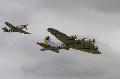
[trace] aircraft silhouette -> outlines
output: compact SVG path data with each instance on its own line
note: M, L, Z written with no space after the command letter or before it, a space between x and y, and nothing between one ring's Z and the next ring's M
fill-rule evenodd
M17 32L27 34L32 34L30 33L29 33L23 30L25 28L27 31L27 25L29 24L24 25L16 26L13 25L8 22L5 22L5 23L9 28L9 29L6 27L2 28L3 30L3 32L10 32L8 33L13 32Z
M64 49L69 50L69 48L73 48L74 49L79 50L90 53L95 54L101 54L101 51L100 53L97 46L95 46L95 39L90 40L92 39L90 39L86 41L85 39L87 38L83 38L80 40L76 40L77 36L68 36L65 34L57 30L52 28L48 28L47 30L59 40L64 44L59 45L61 46L56 45L52 45L48 44L49 40L50 39L47 39L51 37L45 37L44 42L44 43L37 42L37 44L43 47L44 48L40 50L42 51L49 50L59 53L60 48L61 49Z

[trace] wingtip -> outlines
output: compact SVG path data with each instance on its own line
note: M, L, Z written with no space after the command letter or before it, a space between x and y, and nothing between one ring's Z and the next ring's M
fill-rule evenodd
M5 24L8 24L8 22L5 22Z

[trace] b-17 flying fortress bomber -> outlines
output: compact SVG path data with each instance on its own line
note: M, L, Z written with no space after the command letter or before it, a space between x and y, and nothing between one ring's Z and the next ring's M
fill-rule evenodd
M29 33L23 30L25 27L27 31L27 25L29 24L17 26L16 27L10 23L9 22L5 22L5 23L9 28L9 29L6 27L2 28L3 30L3 32L10 32L8 33L13 32L17 32L27 34L32 34L30 33Z
M60 48L61 49L64 49L69 50L69 48L73 48L74 49L79 50L90 53L95 54L101 54L101 51L100 53L97 46L95 46L95 39L91 40L90 38L87 42L85 39L86 38L84 38L80 40L75 39L78 37L74 36L70 36L72 37L65 35L67 34L62 33L57 30L52 28L48 28L47 30L59 40L64 44L58 45L56 45L53 41L53 44L49 42L52 41L48 39L51 38L49 36L45 37L44 42L44 43L37 42L37 44L43 47L44 48L40 50L42 51L49 50L59 53Z

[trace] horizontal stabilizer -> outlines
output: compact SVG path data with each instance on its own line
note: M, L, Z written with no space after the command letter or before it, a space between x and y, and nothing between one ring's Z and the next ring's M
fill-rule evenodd
M37 42L37 44L45 48L47 48L51 46L43 43L41 43Z
M4 32L9 32L9 30L5 27L3 28L2 28Z

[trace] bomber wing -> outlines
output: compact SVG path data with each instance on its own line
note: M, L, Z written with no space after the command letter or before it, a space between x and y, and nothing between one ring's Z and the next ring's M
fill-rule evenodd
M75 40L70 38L70 37L63 33L58 31L58 30L51 28L46 29L49 31L47 32L49 32L53 35L59 40L66 45L71 44L73 44L77 42Z
M39 50L42 50L40 51L50 50L54 52L59 53L58 49L59 50L58 48L54 48L49 45L42 43L37 42L37 44L45 48Z
M52 49L51 51L58 53L60 52L56 49Z

